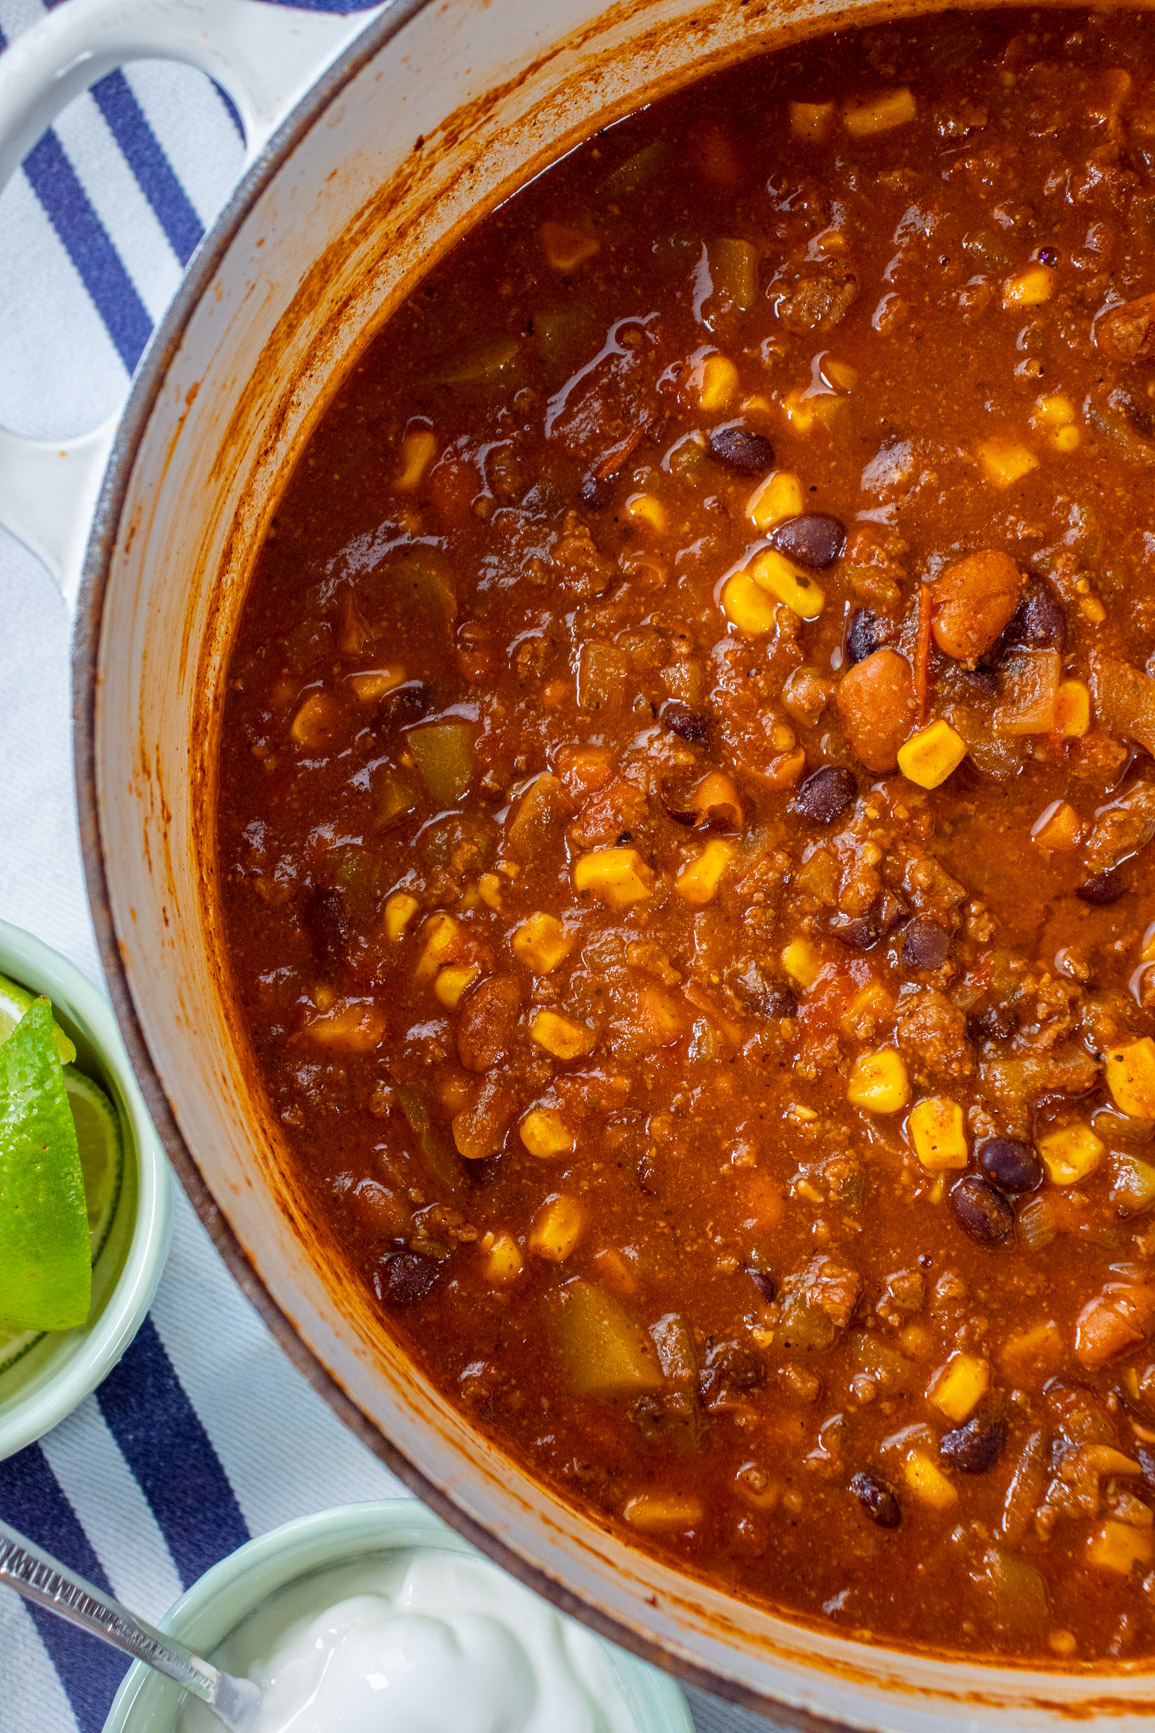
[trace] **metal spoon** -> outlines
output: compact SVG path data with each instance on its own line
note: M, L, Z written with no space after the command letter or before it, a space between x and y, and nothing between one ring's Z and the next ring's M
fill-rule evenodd
M258 1686L220 1671L173 1639L142 1621L4 1523L0 1521L0 1582L134 1659L142 1661L205 1702L232 1733L255 1733L259 1711Z

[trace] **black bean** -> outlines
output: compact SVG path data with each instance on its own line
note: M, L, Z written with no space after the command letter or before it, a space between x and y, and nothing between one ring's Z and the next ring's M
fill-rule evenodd
M794 810L812 823L830 825L837 821L853 803L857 793L857 786L853 774L845 768L825 766L811 774L800 787L794 801Z
M1004 1040L1015 1030L1015 1021L1011 1008L999 1000L975 1007L967 1016L966 1022L968 1038L972 1041L995 1039Z
M968 669L956 664L952 671L955 684L961 688L964 696L974 701L985 701L997 699L999 691L999 676L994 668L977 666L973 669Z
M713 429L709 437L709 445L712 456L721 463L740 474L751 475L763 473L771 469L774 463L774 449L768 437L743 427L740 423L731 423Z
M977 1150L979 1163L985 1176L1002 1191L1014 1194L1026 1193L1035 1190L1043 1180L1043 1166L1032 1145L1019 1140L1000 1136L992 1136L982 1141Z
M1049 584L1037 581L1028 591L1019 604L1002 636L1001 643L1002 647L1019 646L1062 649L1066 634L1066 617L1062 603Z
M776 1281L770 1272L758 1268L748 1267L746 1273L753 1282L764 1300L768 1303L772 1303L776 1297L777 1289Z
M877 912L869 912L860 916L834 915L825 925L829 934L851 949L863 952L870 950L878 943L882 932L882 924Z
M945 1434L940 1442L940 1456L953 1467L965 1473L974 1474L987 1472L998 1459L1006 1440L1006 1429L1001 1421L994 1420L984 1423L976 1418Z
M601 478L591 472L582 480L579 491L579 496L582 503L592 510L601 511L607 508L612 498L613 491L612 484L609 479Z
M988 1180L977 1174L966 1174L956 1182L949 1194L950 1204L957 1221L976 1241L989 1246L1000 1245L1013 1233L1015 1222L1014 1212L1009 1202Z
M373 1284L378 1298L383 1304L395 1307L403 1307L417 1303L429 1293L437 1280L439 1269L437 1261L410 1251L386 1252L373 1276Z
M1135 1457L1139 1464L1141 1471L1142 1484L1149 1497L1155 1496L1155 1451L1148 1447L1141 1445L1135 1449Z
M1121 875L1117 870L1110 870L1096 875L1077 888L1074 894L1085 902L1096 907L1111 906L1122 897L1128 888Z
M879 647L876 616L869 610L860 607L850 615L846 630L843 649L846 666L853 666L871 654Z
M859 1501L867 1515L880 1527L888 1529L896 1528L901 1522L901 1507L895 1494L881 1479L869 1471L857 1471L849 1481L849 1489Z
M348 936L349 920L343 899L336 889L322 889L315 892L305 907L305 921L312 939L314 952L318 963L323 969L334 970L343 958Z
M775 528L770 538L771 545L799 565L816 569L825 569L834 563L841 553L845 540L845 528L838 518L825 514L808 513L785 520Z
M431 688L423 681L410 681L395 689L389 696L387 714L387 720L391 723L403 727L423 718L433 706L434 694Z
M917 917L909 923L903 934L902 949L902 964L905 969L916 971L934 971L940 969L945 961L949 951L951 936L940 924L927 918Z
M767 978L758 962L752 959L740 971L732 976L730 984L736 996L745 1009L769 1019L781 1019L793 1016L797 1009L797 997L786 983Z
M701 743L706 739L709 729L709 718L705 713L693 709L680 700L671 700L663 705L660 716L663 727L684 741L691 743Z

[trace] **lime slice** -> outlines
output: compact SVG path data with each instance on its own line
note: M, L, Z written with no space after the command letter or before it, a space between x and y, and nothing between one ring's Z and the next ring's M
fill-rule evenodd
M91 1260L95 1263L105 1243L119 1196L123 1167L123 1145L119 1119L111 1100L96 1083L70 1064L64 1067L64 1082L75 1126L83 1176L91 1247Z
M4 1042L33 1003L36 995L0 974L0 1042ZM57 1050L62 1064L70 1064L76 1060L76 1047L55 1021L53 1025Z
M78 1142L55 1039L55 1028L48 999L37 997L0 1048L0 1318L10 1331L70 1329L86 1323L91 1299L90 1234Z
M78 1147L84 1179L92 1261L94 1266L105 1244L118 1201L123 1175L123 1144L120 1123L113 1104L102 1089L72 1065L64 1066L64 1082L77 1133ZM34 1345L43 1339L44 1331L29 1330L12 1335L0 1329L0 1375L9 1369Z

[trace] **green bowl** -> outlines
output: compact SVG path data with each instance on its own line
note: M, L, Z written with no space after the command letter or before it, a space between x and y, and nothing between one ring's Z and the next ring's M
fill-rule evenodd
M171 1222L171 1184L168 1164L137 1087L107 998L74 965L31 935L0 920L0 973L51 999L57 1019L77 1047L77 1066L105 1088L118 1110L124 1136L124 1178L114 1216L93 1272L93 1298L89 1321L83 1329L45 1334L0 1374L0 1461L37 1440L69 1414L107 1375L123 1355L148 1312L167 1256Z
M396 1499L336 1508L296 1520L250 1542L216 1565L176 1602L159 1625L205 1658L258 1604L282 1587L318 1570L398 1548L429 1548L473 1555L475 1550L416 1500ZM604 1645L634 1717L637 1733L694 1733L685 1695L671 1678L612 1645ZM104 1733L173 1733L183 1693L175 1684L136 1662L124 1679L105 1724Z

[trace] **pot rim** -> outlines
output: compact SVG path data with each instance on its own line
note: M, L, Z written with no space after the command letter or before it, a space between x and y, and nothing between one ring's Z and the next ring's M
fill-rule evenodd
M131 990L112 911L96 783L95 714L98 658L106 587L137 451L185 331L239 230L294 150L359 72L435 0L394 0L382 7L308 89L255 157L205 235L149 341L116 425L87 543L74 619L71 651L74 773L81 852L89 906L109 994L131 1066L160 1140L191 1204L234 1280L288 1359L349 1430L425 1505L477 1550L534 1592L615 1644L686 1683L806 1733L855 1733L884 1727L881 1707L869 1706L869 1719L854 1724L779 1698L693 1661L623 1623L526 1558L462 1509L362 1411L303 1338L269 1290L210 1190L179 1125L151 1054ZM960 0L899 0L904 12L947 11ZM986 10L1015 5L1017 0L961 0L964 9ZM841 5L822 29L835 28L845 13ZM1081 0L1049 0L1054 8L1077 7ZM876 20L884 6L865 7ZM1130 0L1141 7L1154 0Z

